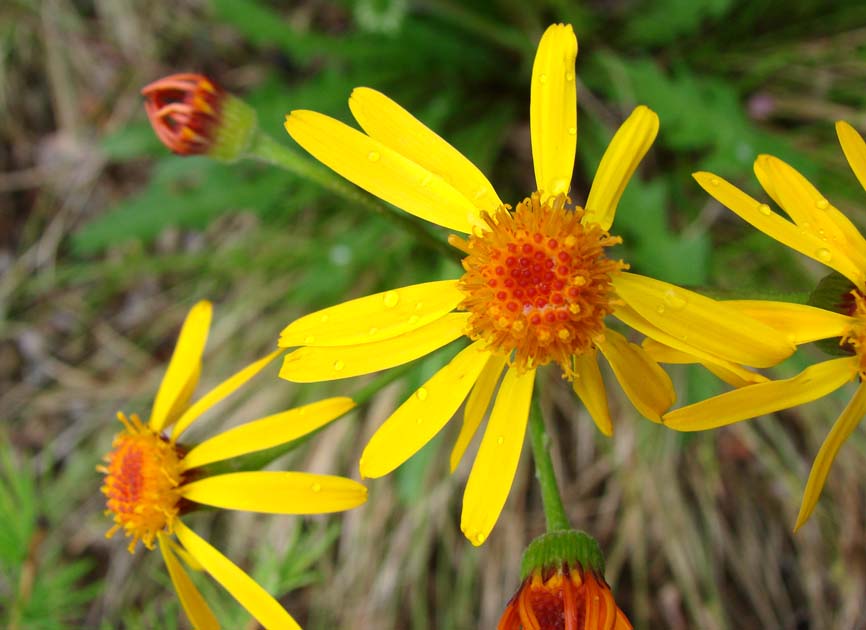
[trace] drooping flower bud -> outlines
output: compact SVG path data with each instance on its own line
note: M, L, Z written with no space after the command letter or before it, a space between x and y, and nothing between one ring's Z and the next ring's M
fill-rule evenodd
M172 151L180 155L196 155L203 154L221 161L231 162L239 158L248 147L257 128L257 117L255 111L247 104L223 89L205 76L191 73L169 75L152 83L141 89L145 100L145 109L152 126L159 139Z
M509 602L498 624L498 630L631 630L632 626L625 615L616 604L610 589L603 577L604 558L596 541L583 532L569 530L545 534L533 541L524 554L522 566L523 584Z

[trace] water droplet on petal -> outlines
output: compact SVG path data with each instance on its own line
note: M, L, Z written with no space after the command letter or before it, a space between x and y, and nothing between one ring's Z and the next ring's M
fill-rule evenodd
M428 395L428 391L424 387L420 387L416 392L416 395L419 400L423 401L427 399Z
M497 439L497 443L498 445L502 445L504 442L504 438L503 436L499 436Z
M420 319L418 315L411 315L408 321L409 325L415 325L419 320Z
M816 207L821 210L825 210L829 207L829 203L827 199L822 198L816 201Z
M428 187L431 182L433 178L432 174L430 173L426 173L422 179L420 183L421 187Z
M370 151L367 157L370 162L375 162L379 161L380 157L381 157L378 151Z
M336 360L333 365L333 369L336 371L341 371L345 366L344 362L341 360Z
M771 208L766 204L762 203L758 205L758 209L760 213L766 216L771 216L772 212Z
M421 310L423 306L423 302L417 302L415 306L415 310Z
M568 130L568 134L571 135L576 135L576 127L569 127Z
M660 315L665 313L665 307L663 304L659 304L656 309L657 313L660 314Z
M312 484L311 488L314 493L316 493L320 492L322 488L320 484L316 482Z
M829 250L825 248L820 248L816 253L817 258L821 261L827 263L832 260L832 254Z
M543 73L539 75L539 81L542 85L546 84L547 80L547 75Z
M567 82L568 80L569 82L574 80L574 74L571 72L567 72L565 76Z
M480 545L484 542L486 537L480 532L479 532L474 535L474 539L476 543L476 544Z
M397 292L392 290L385 293L383 297L383 302L386 307L391 308L397 305L399 301L399 296Z
M320 319L321 323L325 323L328 322L329 318L329 315L325 314L323 315L321 315Z
M712 177L710 181L711 185L715 186L719 186L721 184L721 180L719 178L715 177Z
M315 337L311 335L305 337L304 342L306 345L313 344L315 341Z
M678 294L674 289L670 289L665 292L664 297L665 303L673 309L678 310L684 308L687 303L687 299L684 295Z

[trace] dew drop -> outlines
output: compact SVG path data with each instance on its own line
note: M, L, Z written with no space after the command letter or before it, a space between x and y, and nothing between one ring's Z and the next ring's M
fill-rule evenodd
M571 72L567 72L565 76L567 82L568 80L569 82L574 80L574 74Z
M767 204L762 203L758 205L758 209L760 213L766 216L771 216L772 212L770 208Z
M504 438L503 436L499 436L497 439L497 444L500 445L504 444Z
M386 307L391 308L397 305L399 301L399 296L396 291L391 290L385 293L383 297L383 302Z
M817 258L821 261L827 263L832 260L832 254L829 250L825 248L820 248L816 253Z
M320 483L313 483L311 487L312 491L316 493L320 492L322 488Z
M568 130L569 135L576 135L576 127L569 127Z
M325 314L322 314L320 318L321 323L325 323L328 322L329 318L329 315Z
M416 392L416 395L419 400L423 401L427 399L428 395L428 391L424 387L420 387Z
M368 335L372 336L378 333L379 331L380 330L376 327L371 327L368 332Z
M687 299L683 296L677 293L673 289L669 289L664 295L664 300L666 304L674 310L678 310L684 308L687 303Z
M417 417L416 419L416 423L417 425L421 425L423 421L423 418L421 417Z
M408 321L409 325L416 325L419 320L420 319L418 315L411 315Z
M341 360L336 360L333 364L333 369L336 371L341 371L345 366L344 362Z
M304 342L305 344L309 345L314 343L315 341L315 337L311 335L305 337Z
M431 182L433 178L432 174L430 173L426 173L422 179L420 183L421 187L428 187Z
M380 157L381 157L378 151L370 151L367 157L370 162L375 162L379 161Z
M480 545L481 544L485 541L485 535L479 532L474 535L474 539L476 543L476 544Z
M719 186L721 182L720 178L714 177L712 179L711 177L710 183L714 186Z
M420 311L423 307L423 302L417 302L415 306L415 310Z
M829 203L827 199L822 198L816 201L816 207L821 210L825 210L829 207Z
M660 315L665 313L665 307L663 304L659 304L656 309L657 313L660 314Z
M542 85L547 83L547 75L543 73L539 75L539 81Z

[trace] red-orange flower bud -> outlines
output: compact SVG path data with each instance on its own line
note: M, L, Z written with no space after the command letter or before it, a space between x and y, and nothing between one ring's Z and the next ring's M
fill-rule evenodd
M632 630L632 626L625 615L616 604L610 589L604 579L591 570L574 569L565 566L546 572L537 568L526 578L518 591L509 602L498 624L498 630Z
M183 155L205 154L209 151L214 139L224 98L226 93L209 79L199 74L177 74L162 78L144 87L141 92L145 98L145 109L153 129L161 141L173 152Z
M161 141L173 152L182 155L204 154L219 160L231 162L241 157L249 146L257 127L256 113L250 106L224 90L208 78L198 74L187 73L168 76L151 83L142 89L145 100L145 108L153 129Z

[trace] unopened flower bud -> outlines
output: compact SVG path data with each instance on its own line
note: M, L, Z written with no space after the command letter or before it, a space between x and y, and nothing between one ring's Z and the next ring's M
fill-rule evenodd
M205 155L221 161L231 162L239 158L249 146L257 126L256 112L244 102L226 91L206 77L198 74L186 73L168 76L151 83L142 89L147 115L157 136L172 151L180 155Z

